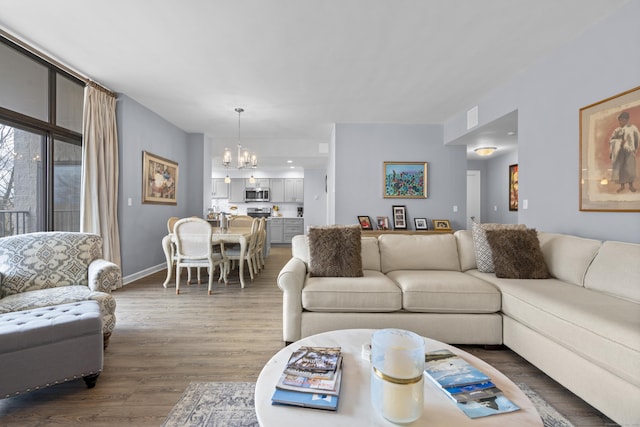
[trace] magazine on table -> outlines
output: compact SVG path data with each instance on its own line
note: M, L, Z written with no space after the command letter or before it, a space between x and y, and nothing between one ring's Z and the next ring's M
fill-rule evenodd
M284 371L275 387L280 389L312 393L324 393L334 395L339 395L342 375L342 371L339 367L332 379L328 379L304 376L291 375Z
M425 372L430 380L440 387L447 396L470 418L476 418L519 410L518 406L509 400L487 375L471 365L462 358L448 350L444 349L426 353L425 358Z
M324 373L331 372L335 372L338 368L341 358L341 347L301 347L293 352L287 364L286 369L295 372L320 372Z
M328 394L301 392L276 388L272 397L272 405L278 405L297 406L301 407L334 411L337 411L339 396Z

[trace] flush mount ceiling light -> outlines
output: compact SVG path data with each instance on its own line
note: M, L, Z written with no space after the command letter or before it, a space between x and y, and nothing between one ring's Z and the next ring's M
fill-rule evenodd
M488 156L492 154L493 152L497 150L497 148L495 147L481 147L474 149L474 152L481 156Z
M239 107L234 109L238 114L238 132L237 155L237 162L236 169L243 169L249 168L256 169L258 162L257 156L253 153L250 154L248 149L245 148L244 151L240 141L241 141L240 134L240 118L245 109ZM228 169L232 162L232 157L231 150L225 147L222 163L224 167ZM230 179L227 172L225 179L225 182L229 183ZM251 178L253 179L253 174Z

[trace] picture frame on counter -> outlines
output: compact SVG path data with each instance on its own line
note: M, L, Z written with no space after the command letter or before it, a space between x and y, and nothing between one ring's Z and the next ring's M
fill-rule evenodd
M414 223L416 231L417 230L428 230L428 223L426 218L414 218Z
M386 216L377 216L377 226L379 230L389 230L389 218Z
M443 219L436 219L432 220L434 230L449 231L451 230L451 225L449 220Z
M357 217L362 230L373 230L373 229L370 217L365 215L360 215Z
M393 213L394 229L407 229L406 216L406 207L404 206L395 205L392 207Z

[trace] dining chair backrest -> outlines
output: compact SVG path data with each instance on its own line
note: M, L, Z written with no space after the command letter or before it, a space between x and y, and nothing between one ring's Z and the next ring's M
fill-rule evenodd
M249 227L252 225L253 221L255 218L249 216L243 215L237 215L239 216L235 216L231 217L229 225L233 227Z
M179 219L179 217L178 217L173 216L168 219L167 224L168 233L173 233L174 228L175 224Z
M176 243L176 257L179 259L199 259L211 257L212 251L212 229L210 225L206 220L196 217L192 218L185 218L177 221L174 226L175 239Z

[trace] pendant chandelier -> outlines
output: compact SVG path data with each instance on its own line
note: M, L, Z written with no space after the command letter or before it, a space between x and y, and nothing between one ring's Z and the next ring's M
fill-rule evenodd
M238 114L238 133L237 156L237 162L236 169L246 169L250 168L255 169L258 163L257 157L254 153L250 153L248 149L242 147L240 143L241 139L240 126L240 120L241 114L245 110L242 108L235 108L235 110ZM229 168L232 162L232 154L230 148L225 148L222 163L225 168Z

